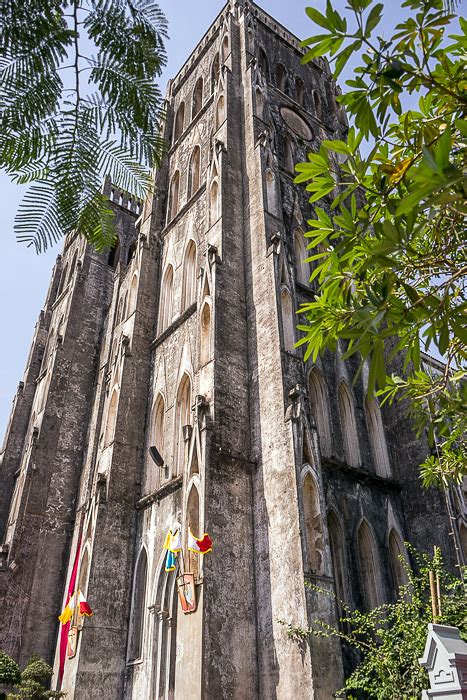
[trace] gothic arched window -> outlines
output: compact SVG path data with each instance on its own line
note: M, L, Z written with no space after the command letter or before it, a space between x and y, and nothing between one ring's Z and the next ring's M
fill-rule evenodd
M63 292L67 280L68 274L68 263L66 263L61 275L57 294L57 298Z
M131 614L129 634L128 657L128 661L134 661L138 660L142 657L143 647L143 638L146 608L147 570L147 556L146 551L143 547L138 558L134 579Z
M174 274L172 265L169 264L164 275L162 285L159 318L159 331L160 333L167 329L172 321L173 315L173 282Z
M159 393L155 402L153 424L153 443L163 458L164 458L164 441L165 436L164 431L165 406L164 399L161 393Z
M338 388L338 399L342 433L345 458L348 465L355 467L360 467L360 457L354 402L350 389L345 381L341 381Z
M191 382L189 376L185 373L180 383L177 395L175 417L175 448L174 471L174 476L182 475L184 470L187 454L187 449L188 437L185 432L187 426L191 426L192 422L191 411Z
M395 599L397 599L400 587L408 582L408 575L400 558L401 556L405 562L406 560L403 544L397 532L393 528L389 535L388 541L391 569L393 578Z
M313 367L309 375L309 394L311 410L316 426L320 441L320 449L323 456L330 456L331 452L331 437L329 413L328 400L328 395L325 382L318 368Z
M104 439L104 446L108 446L114 439L117 416L118 403L119 393L117 388L115 388L112 393L108 408L105 432Z
M201 314L200 344L200 364L203 365L210 361L211 355L211 307L209 303L205 302L202 309Z
M303 482L303 503L305 523L307 554L308 565L312 573L317 575L321 575L323 571L323 536L318 489L315 480L308 471Z
M294 149L291 140L287 137L285 137L284 142L284 165L285 169L289 172L294 173L295 169L295 158Z
M197 487L193 484L190 491L187 503L187 511L186 515L187 525L187 533L189 528L195 537L200 537L203 533L200 532L200 510L199 495ZM197 577L199 574L199 563L200 555L189 551L187 551L188 557L189 571Z
M229 54L229 40L228 35L225 35L223 39L222 46L222 58L224 62L227 58Z
M281 310L281 314L283 335L284 349L289 352L294 352L295 336L295 327L294 320L295 316L291 294L286 287L282 287L280 294Z
M119 261L120 255L120 242L118 236L109 252L108 259L108 264L112 269L116 269L116 267Z
M272 214L276 216L278 215L277 197L275 176L271 170L267 168L266 173L266 184L267 206L267 210Z
M225 99L224 95L220 95L220 96L217 102L216 109L216 118L215 127L217 131L225 120Z
M171 220L175 217L178 212L179 208L179 200L180 178L180 173L177 169L172 178L170 187L169 208L169 220Z
M367 398L365 402L365 410L369 436L376 473L384 477L390 477L390 464L381 412L377 399L374 398L370 400Z
M186 310L189 306L195 302L196 298L196 246L193 240L190 240L186 249L185 254L183 269L182 296L182 311Z
M294 243L295 265L297 273L297 278L300 283L307 286L309 285L310 271L309 264L304 260L308 257L307 254L306 245L304 235L302 229L296 229L294 233Z
M287 73L285 68L282 64L278 64L276 68L276 83L277 87L281 92L286 93L287 89Z
M258 57L258 63L259 69L262 74L267 81L269 80L269 67L267 57L265 51L260 47Z
M174 136L174 143L178 140L182 134L184 130L185 116L185 103L181 102L177 110L175 121Z
M328 517L328 528L332 563L336 597L338 616L341 617L343 613L342 603L347 603L347 589L345 575L346 569L345 544L342 528L336 515L331 511Z
M138 275L134 273L131 283L129 295L129 309L133 312L136 308L137 297L138 289Z
M295 96L296 102L301 106L305 105L304 104L304 84L302 80L298 77L295 80Z
M313 90L313 100L315 112L315 116L320 120L322 120L322 112L321 99L319 94L317 90Z
M363 590L365 606L367 610L371 610L381 604L383 600L380 577L377 548L374 536L367 522L364 520L359 527L357 539L360 564L361 578L361 582Z
M216 54L212 65L211 74L211 92L214 93L217 87L219 81L220 71L220 65L219 54Z
M262 90L258 87L256 87L255 92L256 114L257 117L262 120L264 119L264 98Z
M192 119L199 113L202 107L203 103L203 79L201 76L197 81L193 92L192 107Z
M210 212L211 226L220 218L220 197L218 180L217 179L212 182L210 190Z
M197 144L194 148L191 156L189 168L188 185L188 199L197 192L200 186L200 177L201 157L201 153L200 148Z

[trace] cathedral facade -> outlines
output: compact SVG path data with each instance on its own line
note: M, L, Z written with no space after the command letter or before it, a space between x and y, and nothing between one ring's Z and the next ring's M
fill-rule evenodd
M34 651L54 665L54 680L71 700L189 698L222 699L331 698L350 662L338 642L315 638L300 646L288 636L284 622L307 627L316 618L338 625L340 601L366 609L393 598L405 575L399 556L409 559L404 540L426 551L439 544L449 565L456 565L449 517L455 512L454 530L459 544L463 504L454 495L422 490L417 467L428 451L424 440L416 438L401 406L383 406L367 398L365 372L354 382L357 364L337 353L304 363L302 350L296 348L296 309L314 296L303 233L312 210L304 187L294 185L294 165L327 138L345 138L348 128L327 63L321 58L302 66L300 41L254 3L229 1L168 88L166 134L169 150L156 179L156 196L143 203L105 182L116 217L118 242L109 255L97 254L81 237L69 236L54 269L44 309L37 324L26 371L15 398L1 457L0 530L0 648L24 663ZM203 555L189 548L189 532L198 540L208 532L213 550ZM167 532L178 536L173 568L167 566ZM71 597L76 604L66 628L56 619ZM92 618L79 614L76 595L79 590L93 610ZM333 192L319 205L329 210Z

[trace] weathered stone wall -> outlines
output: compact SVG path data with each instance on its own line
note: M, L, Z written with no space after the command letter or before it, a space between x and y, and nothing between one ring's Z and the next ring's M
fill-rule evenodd
M14 407L2 461L7 487L0 503L6 525L0 571L0 600L9 617L6 649L25 658L33 650L52 660L54 644L56 678L59 664L57 614L63 604L76 553L80 546L78 585L94 609L94 616L81 622L75 655L67 659L62 686L69 698L252 698L331 697L354 660L343 656L338 643L314 638L301 647L290 640L282 621L304 626L319 618L336 625L337 608L331 596L305 588L305 579L328 592L341 588L349 605L365 606L365 570L358 544L358 531L364 522L374 537L375 582L382 600L394 596L395 583L388 543L390 531L426 550L439 543L453 565L444 495L422 491L416 467L428 450L425 441L416 439L401 407L383 407L380 438L388 448L387 470L375 459L366 401L366 371L355 381L357 362L342 359L342 350L304 364L302 349L295 349L294 310L314 296L296 244L312 212L305 189L293 183L293 164L334 134L346 138L347 122L335 99L338 91L323 59L301 66L299 41L253 3L229 2L167 89L167 157L157 176L157 198L141 205L105 182L116 213L120 244L109 257L96 255L81 240L67 239L34 340L24 384ZM174 521L183 526L179 571L164 572L164 539ZM197 612L182 614L175 581L181 570L195 573ZM338 386L345 380L354 417L354 464L345 441ZM203 558L186 550L187 526L213 537L214 550ZM321 372L323 404L318 416L309 380L311 370ZM339 572L331 545L330 516L342 532ZM194 290L187 294L187 258L194 245ZM183 418L184 442L179 441L183 388L190 386L190 399ZM138 572L146 560L147 574L138 618ZM191 189L194 153L200 148L199 180ZM150 445L158 448L165 464L157 466L148 453ZM138 655L132 647L135 630L142 634ZM330 212L333 192L319 204ZM176 125L182 102L186 106L183 124ZM201 77L203 82L200 103L194 98ZM45 586L48 600L36 611ZM326 417L329 437L319 432ZM14 474L19 470L11 509ZM168 270L174 281L169 294Z

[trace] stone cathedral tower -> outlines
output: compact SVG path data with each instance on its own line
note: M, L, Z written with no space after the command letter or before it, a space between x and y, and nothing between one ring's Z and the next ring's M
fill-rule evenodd
M301 352L295 349L294 310L313 295L302 234L311 210L304 189L293 184L293 164L334 134L346 137L347 121L336 102L336 89L324 59L302 66L298 40L254 3L230 1L167 89L169 155L157 177L158 197L141 205L105 182L116 213L119 243L109 256L97 255L81 238L69 237L55 268L45 306L38 322L26 372L16 396L2 454L0 593L0 647L24 662L33 651L54 662L57 680L60 663L59 615L73 577L95 612L92 618L73 617L61 686L69 700L176 698L180 700L331 698L350 662L338 644L316 639L300 647L288 637L281 620L306 625L316 616L336 624L338 610L332 598L304 587L306 578L356 606L369 607L391 597L405 575L398 559L407 537L420 549L441 545L448 561L453 564L447 509L455 510L454 498L420 490L417 468L427 446L415 439L398 408L383 408L365 399L365 375L354 385L355 363L330 355L304 365ZM176 521L183 528L179 570L165 572L164 539ZM194 576L197 607L186 615L179 600L177 582L181 570ZM187 550L188 526L196 536L208 532L215 546L204 558ZM149 454L155 445L164 463Z

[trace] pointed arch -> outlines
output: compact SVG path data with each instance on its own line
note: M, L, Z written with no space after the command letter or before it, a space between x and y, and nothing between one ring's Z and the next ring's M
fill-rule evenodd
M120 240L118 236L109 252L108 257L108 266L115 270L119 261L120 257Z
M179 139L182 134L184 130L185 118L185 102L182 101L179 106L176 113L174 133L174 137L173 141L175 142Z
M363 598L366 610L371 610L384 602L381 587L379 560L376 542L371 528L366 520L363 520L358 530L357 539L361 578L361 583L363 591Z
M153 653L154 683L154 698L163 698L170 699L175 697L176 638L177 634L178 598L176 583L176 571L165 572L164 567L165 556L158 567L158 574L155 599L155 609L159 611L155 618Z
M287 136L285 136L284 141L284 166L287 171L291 173L295 173L295 155L293 145L291 139Z
M159 392L154 404L153 419L153 431L152 442L166 462L164 451L165 444L165 403L163 394Z
M175 217L179 210L179 203L180 181L180 173L177 169L172 178L170 186L169 205L169 221Z
M170 263L167 267L163 277L161 293L161 297L159 315L159 332L162 333L171 324L173 316L173 288L174 274L173 267Z
M300 77L296 77L295 80L295 99L297 103L301 106L304 106L304 84Z
M191 411L192 393L191 379L185 371L181 379L177 393L175 412L175 427L174 476L183 475L187 455L187 446L188 440L184 428L192 425L192 415Z
M183 268L182 293L182 312L191 306L196 300L196 243L191 239L186 247Z
M210 221L212 226L220 217L220 198L219 183L217 178L211 183L210 192Z
M217 52L212 63L211 74L211 94L213 94L218 86L220 74L220 62L219 55Z
M224 94L221 94L217 100L216 111L215 129L218 130L224 122L226 117L225 110L225 99Z
M312 94L313 96L313 102L315 113L316 118L320 120L322 120L322 109L321 98L318 91L314 90Z
M81 591L84 595L86 594L88 579L90 559L89 552L89 545L84 550L80 563L78 581L77 590Z
M338 390L338 400L344 451L345 457L347 464L353 467L360 467L360 457L354 400L350 389L346 381L342 380L339 385Z
M400 587L408 583L408 576L400 557L402 557L406 562L406 555L404 546L400 537L394 528L392 528L389 534L388 543L389 554L393 581L393 588L395 596L395 599L397 599Z
M196 82L195 87L193 92L192 105L192 120L199 113L202 108L203 104L203 78L200 76Z
M266 192L267 210L276 217L278 214L278 205L277 201L276 180L274 174L270 168L268 168L265 173L266 185Z
M133 591L130 618L129 637L127 657L129 662L137 661L141 659L143 654L143 640L147 606L146 602L147 586L147 576L148 570L146 549L143 547L140 551L136 565L133 586Z
M137 299L138 291L138 275L139 274L135 273L132 278L129 293L129 309L133 312L136 308Z
M282 286L280 294L281 314L283 337L283 346L286 351L293 353L295 352L294 346L295 342L295 326L294 321L295 315L293 305L292 297L288 289L284 286Z
M200 363L203 367L211 358L211 306L208 300L206 300L203 305L200 316L201 321L200 326Z
M68 278L68 283L72 281L76 266L78 255L78 250L75 250L70 267L70 270Z
M196 145L193 150L190 160L188 179L188 198L194 195L198 190L200 186L201 166L201 153L200 146Z
M281 92L286 93L287 91L287 72L284 66L279 62L276 67L276 86Z
M64 267L61 275L58 289L57 294L57 298L59 297L64 290L67 281L68 275L68 263L66 263Z
M202 535L200 527L200 503L199 492L196 484L192 483L187 502L186 517L186 533L189 528L196 538ZM199 576L199 559L200 555L187 550L187 556L189 571L195 575L195 578Z
M311 412L314 418L317 431L319 436L320 446L320 450L323 456L328 457L331 455L331 435L328 394L325 381L319 369L315 366L311 370L309 374L308 383Z
M137 240L133 241L129 247L128 251L127 262L127 266L131 261L135 255L137 250Z
M258 53L258 63L259 69L266 81L269 81L269 66L267 57L264 49L260 47Z
M226 34L223 39L222 44L222 58L223 62L225 62L230 52L229 42L229 38L227 34Z
M390 478L391 472L388 451L384 428L381 415L381 411L377 398L370 399L367 397L365 403L365 412L369 437L375 469L377 474L383 477Z
M303 231L298 227L294 232L294 245L295 265L298 282L306 286L309 286L310 270L309 263L305 262L307 255L306 245Z
M255 89L255 97L256 115L259 119L264 120L264 96L261 89L258 85Z
M315 479L309 471L305 474L302 489L306 539L307 558L308 566L311 572L316 575L321 575L323 572L323 535L320 505L318 488Z
M328 517L328 527L332 564L338 616L340 618L344 612L342 603L347 604L348 600L346 574L347 569L346 565L345 546L345 540L342 528L338 518L334 511L330 510Z
M114 387L111 396L108 407L105 431L104 438L104 447L108 446L112 442L114 438L117 418L118 407L119 393L118 387Z

